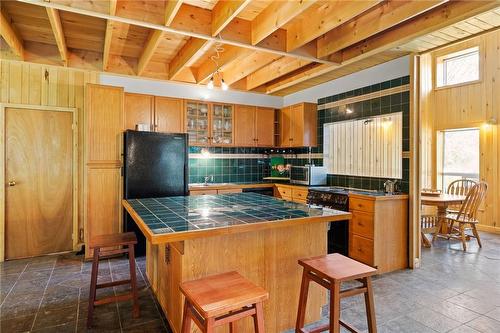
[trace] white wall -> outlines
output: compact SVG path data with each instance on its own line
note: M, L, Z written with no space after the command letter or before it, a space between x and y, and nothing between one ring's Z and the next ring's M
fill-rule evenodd
M163 81L150 80L125 76L113 75L102 73L100 76L100 83L106 85L119 86L124 88L126 92L149 94L160 96L181 98L212 101L240 104L245 104L281 108L283 105L283 98L279 96L273 96L255 93L251 93L231 90L225 91L218 89L209 90L204 86Z
M311 102L316 103L319 98L333 95L403 76L409 75L409 57L407 56L363 70L317 86L282 97L255 93L251 93L231 90L225 91L218 89L210 90L203 86L191 84L177 83L166 81L149 80L127 76L113 75L105 73L100 74L100 84L124 87L126 92L149 94L161 96L213 101L240 104L257 105L277 108L301 102Z
M409 75L409 57L405 56L352 74L297 92L284 97L283 106L286 106L301 102L311 102L316 103L318 99L348 91L396 78Z

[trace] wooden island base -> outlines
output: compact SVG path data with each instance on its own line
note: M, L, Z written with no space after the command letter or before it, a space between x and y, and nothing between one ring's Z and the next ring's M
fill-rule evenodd
M274 333L282 332L295 326L301 280L302 268L298 264L298 259L325 254L327 250L327 231L328 223L319 222L251 232L193 239L180 242L155 245L147 243L147 277L174 333L180 332L182 318L183 298L179 289L180 282L196 279L209 275L235 270L256 284L266 289L269 293L269 300L264 303L265 332ZM321 306L326 304L326 291L318 286L311 283L306 318L306 322L320 320ZM237 323L240 332L253 332L253 322L249 317ZM228 327L219 327L216 332L229 332Z

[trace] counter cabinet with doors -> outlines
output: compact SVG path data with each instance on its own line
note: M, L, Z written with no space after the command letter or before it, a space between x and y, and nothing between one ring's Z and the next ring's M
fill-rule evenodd
M398 195L374 196L355 194L349 194L349 209L352 214L352 218L349 228L349 257L362 262L366 264L377 268L380 274L408 267L408 195Z
M235 105L235 145L239 147L271 147L275 145L274 138L274 126L275 110L271 108L260 107L244 105Z
M294 185L282 184L275 184L274 191L274 196L278 198L299 203L307 203L308 188L305 186Z
M234 146L234 105L221 103L210 103L193 100L185 100L186 120L186 124L190 145L201 146Z
M124 102L125 129L136 129L136 125L141 124L153 131L157 132L176 133L181 133L186 132L185 125L185 120L184 103L182 99L171 98L158 96L132 93L125 93Z
M308 147L317 146L317 105L313 103L301 103L283 108L280 111L279 121L281 130L280 137L280 147Z

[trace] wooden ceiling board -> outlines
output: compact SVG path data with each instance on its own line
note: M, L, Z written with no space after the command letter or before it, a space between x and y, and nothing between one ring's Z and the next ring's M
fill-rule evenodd
M165 21L165 1L162 0L150 1L122 0L117 1L116 15L138 20L139 20L156 24L164 25Z
M151 59L152 62L160 62L169 63L172 59L179 51L185 44L189 38L184 36L167 33L164 33L160 42L154 54Z
M51 3L54 3L67 6L86 10L93 11L100 13L104 13L109 14L109 8L110 0L50 0Z
M247 20L252 21L258 15L268 6L274 1L272 0L256 0L258 1L253 1L242 10L237 17Z
M50 22L45 8L19 2L11 1L2 1L2 10L6 12L10 18L13 26L23 41L30 41L48 44L55 45L56 43Z
M110 53L119 56L126 57L139 58L142 53L145 44L149 35L149 29L142 27L117 22L113 22L113 30Z
M219 0L183 0L183 3L185 3L192 6L199 7L205 9L212 10L215 5L218 1Z
M99 52L103 51L105 28L106 30L106 20L72 13L68 12L60 11L60 15L67 46L68 48L85 50Z

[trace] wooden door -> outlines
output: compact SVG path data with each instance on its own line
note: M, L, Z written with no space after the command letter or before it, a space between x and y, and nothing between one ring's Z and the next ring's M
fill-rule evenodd
M255 106L236 105L235 110L235 145L238 146L248 147L249 146L255 146L256 143L255 138Z
M185 125L185 116L183 104L183 99L178 99L155 96L155 100L154 125L156 132L175 133L182 133L186 132Z
M291 140L292 132L291 134L292 127L291 129L292 122L291 111L291 107L286 107L281 110L280 125L281 123L281 134L280 139L281 143L280 146L283 147L290 147L291 145Z
M149 129L152 130L153 118L154 96L141 94L125 93L124 96L124 103L125 129L135 130L137 124L144 124L149 125Z
M6 227L5 246L6 260L72 250L73 184L73 135L72 130L73 114L69 112L22 109L6 109L6 180L13 185L6 187Z
M274 115L275 111L271 108L257 107L255 114L255 126L256 140L257 146L264 147L270 147L274 146Z
M304 107L302 104L298 104L291 107L291 147L299 147L304 146Z

